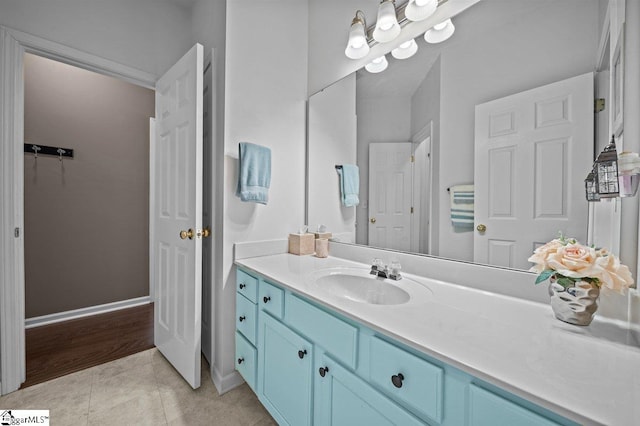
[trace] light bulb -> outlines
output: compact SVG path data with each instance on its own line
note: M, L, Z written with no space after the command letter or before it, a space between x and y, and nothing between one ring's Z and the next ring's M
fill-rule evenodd
M447 25L448 21L445 21L438 24L437 24L433 27L436 31L440 31L444 29Z
M432 43L439 43L444 41L451 37L455 31L455 27L450 19L447 20L436 25L425 33L424 36L425 41Z
M421 21L429 17L436 11L438 2L437 0L409 0L409 1L405 10L405 15L408 20L413 21Z
M381 57L376 58L369 63L370 64L365 65L365 69L370 72L373 73L378 73L384 71L388 66L388 61L387 61L385 56L381 56Z
M380 43L388 42L396 38L400 34L401 30L400 26L398 22L395 7L393 0L384 0L379 4L376 26L373 32L373 38Z
M357 14L363 12L358 11L352 22L349 33L349 37L345 53L346 56L352 59L359 59L368 55L369 51L369 46L366 39L366 33L365 29L364 18L360 18Z
M417 52L418 48L417 44L413 38L403 43L396 48L392 50L392 56L397 59L404 59L408 58L412 56Z

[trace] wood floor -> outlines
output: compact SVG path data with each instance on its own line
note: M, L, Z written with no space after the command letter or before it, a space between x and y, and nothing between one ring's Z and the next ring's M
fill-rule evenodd
M26 381L21 388L30 386L149 349L153 347L153 303L140 306L34 328L26 329Z

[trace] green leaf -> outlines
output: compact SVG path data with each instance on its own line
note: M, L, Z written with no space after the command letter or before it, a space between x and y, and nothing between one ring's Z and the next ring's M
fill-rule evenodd
M554 273L556 271L550 270L546 270L541 273L540 273L535 282L535 284L538 284L545 281L551 277Z
M562 278L557 279L557 283L564 287L566 289L575 285L575 281L570 278L566 277L560 277Z

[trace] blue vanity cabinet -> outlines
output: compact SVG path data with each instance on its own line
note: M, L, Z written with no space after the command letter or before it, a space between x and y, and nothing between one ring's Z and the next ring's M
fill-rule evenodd
M424 359L409 353L395 345L374 335L370 341L370 381L392 398L401 402L419 413L438 423L442 422L444 387L444 369Z
M318 389L316 423L320 425L345 426L359 425L376 426L389 426L396 425L417 426L426 424L421 421L377 391L356 375L332 360L330 356L323 354L320 358L320 363L315 380L320 384L315 388Z
M236 340L235 344L236 356L236 369L242 376L253 391L256 392L256 377L257 355L257 350L240 332L236 331Z
M242 376L251 388L256 392L256 377L257 359L256 340L258 309L256 304L258 288L258 278L255 277L237 268L236 279L236 322L235 365L236 369Z
M560 424L529 410L522 405L515 403L481 387L471 384L468 410L469 414L469 426L498 426L502 425L535 426L560 426Z
M280 425L303 426L312 424L313 384L312 380L313 356L313 347L311 343L262 310L259 316L258 372L258 398Z
M303 426L308 425L350 425L513 426L575 426L575 423L533 403L483 381L454 367L371 329L362 324L248 272L238 269L236 347L237 369L279 425ZM251 323L248 312L253 313Z

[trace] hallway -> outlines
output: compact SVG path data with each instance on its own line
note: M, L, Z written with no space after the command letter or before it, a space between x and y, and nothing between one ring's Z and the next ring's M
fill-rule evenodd
M38 327L26 329L26 381L21 388L27 387L137 353L154 347L153 320L153 303L139 306Z

